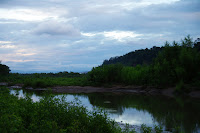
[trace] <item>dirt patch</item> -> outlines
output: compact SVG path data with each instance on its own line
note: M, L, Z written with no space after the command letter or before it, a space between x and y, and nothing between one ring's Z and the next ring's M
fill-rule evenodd
M56 93L107 93L124 94L130 94L153 95L163 95L166 93L161 89L153 88L153 87L135 86L114 86L109 88L103 87L97 87L87 86L83 87L79 86L58 86L56 87L52 87L52 91ZM166 96L171 96L173 95L172 91L171 94L167 94ZM169 93L171 92L166 91Z
M87 86L83 87L79 86L61 86L57 87L52 87L52 89L54 92L63 93L96 93L101 92L101 93L105 92L110 93L145 93L147 92L143 90L141 86L136 86L132 87L128 86L116 86L108 88L102 87L97 87Z
M163 89L161 93L163 93L161 94L169 97L174 97L174 89L176 88L166 88L168 89Z
M194 92L190 92L189 95L191 97L196 98L200 98L200 91L192 91Z
M155 87L151 87L137 86L114 86L109 88L103 87L83 86L85 87L77 86L58 86L54 87L51 87L53 92L56 93L107 93L124 94L132 94L149 95L161 95L169 97L174 97L174 89L173 87L165 89L159 89ZM193 98L200 98L200 91L193 91L186 95Z
M132 94L151 95L161 95L169 97L174 97L174 90L175 88L173 87L165 89L155 88L157 87L151 86L127 86L115 85L117 86L109 87L99 87L87 86L81 87L83 86L64 86L48 87L51 88L52 92L57 93L107 93L124 94ZM200 98L200 91L193 91L186 95L193 98ZM45 91L50 89L44 88L36 88L28 87L24 89L36 91ZM16 84L16 85L8 87L9 88L22 89L23 85L24 84ZM8 83L0 83L0 85L4 86L8 86Z

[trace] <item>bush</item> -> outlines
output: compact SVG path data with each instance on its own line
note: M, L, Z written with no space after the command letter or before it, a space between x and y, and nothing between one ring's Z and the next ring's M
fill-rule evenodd
M9 90L5 88L0 88L0 106L1 104L0 113L0 132L42 132L40 133L47 132L53 132L86 133L90 132L107 133L114 133L120 131L114 126L114 122L108 119L106 114L101 111L92 112L88 111L85 107L81 106L79 102L75 101L74 103L69 103L64 100L64 98L60 99L56 99L52 96L46 96L38 102L33 102L28 96L24 99L18 99L18 97L9 94Z
M3 76L8 75L10 71L9 67L5 65L1 64L1 61L0 63L0 77L2 75Z
M162 133L163 131L163 127L159 126L156 126L155 124L155 132L158 133Z
M175 89L175 93L181 94L182 92L183 94L185 89L184 82L182 80L178 82Z
M152 132L152 128L150 127L148 127L144 124L142 124L141 127L141 132L144 133L151 133Z
M113 65L105 65L94 68L88 73L88 80L93 82L102 83L113 83L120 82L122 81L121 76L121 71L123 68L124 67L120 64L115 64L117 65L111 64Z

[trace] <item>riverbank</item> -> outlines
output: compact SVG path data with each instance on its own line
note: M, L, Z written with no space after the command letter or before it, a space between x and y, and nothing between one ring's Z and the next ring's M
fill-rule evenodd
M107 93L126 94L132 94L151 95L161 95L169 97L173 97L177 94L174 93L175 87L167 88L158 88L151 86L130 86L114 85L116 86L108 87L102 87L84 86L58 86L46 88L39 88L25 87L24 89L28 90L37 91L41 91L50 90L54 93ZM200 90L195 90L181 95L189 97L194 98L200 98ZM17 84L12 86L8 86L8 83L7 83L3 82L5 83L0 83L1 86L6 86L9 88L18 89L22 89L24 85L22 84Z

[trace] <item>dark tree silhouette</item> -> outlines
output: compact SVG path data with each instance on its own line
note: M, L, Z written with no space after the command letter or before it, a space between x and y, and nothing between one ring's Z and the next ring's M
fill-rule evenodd
M153 59L157 57L158 53L162 51L163 47L157 47L155 46L150 49L147 48L145 49L136 50L128 53L122 56L112 57L108 60L104 60L103 65L114 64L118 64L118 63L128 66L135 66L139 64L141 64L139 65L145 64L147 65L152 63Z
M2 65L0 60L0 76L8 75L10 71L9 67L3 64Z

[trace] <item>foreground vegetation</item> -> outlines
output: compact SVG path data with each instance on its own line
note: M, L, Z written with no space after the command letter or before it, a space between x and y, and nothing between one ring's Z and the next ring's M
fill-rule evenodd
M0 128L0 132L41 132L39 133L46 132L57 132L86 133L93 132L106 133L110 133L119 132L120 130L115 127L113 122L108 119L106 115L102 112L90 112L85 108L77 103L68 103L63 100L65 99L56 99L51 96L47 96L40 100L40 102L33 102L28 96L24 99L18 99L18 97L9 94L9 90L5 88L1 88L0 91Z
M89 111L84 107L81 104L78 100L70 103L65 101L65 96L61 99L55 97L51 95L46 95L38 102L33 102L31 98L28 95L24 98L19 98L16 96L10 94L8 89L4 87L0 87L0 132L4 133L5 132L12 133L16 132L45 133L47 132L52 133L108 133L136 133L135 129L131 130L129 129L129 125L126 125L125 129L122 130L116 123L108 118L106 113L99 109L93 111ZM141 132L144 133L153 133L151 132L160 133L163 131L162 127L156 126L154 127L156 128L148 127L144 123L141 127Z

